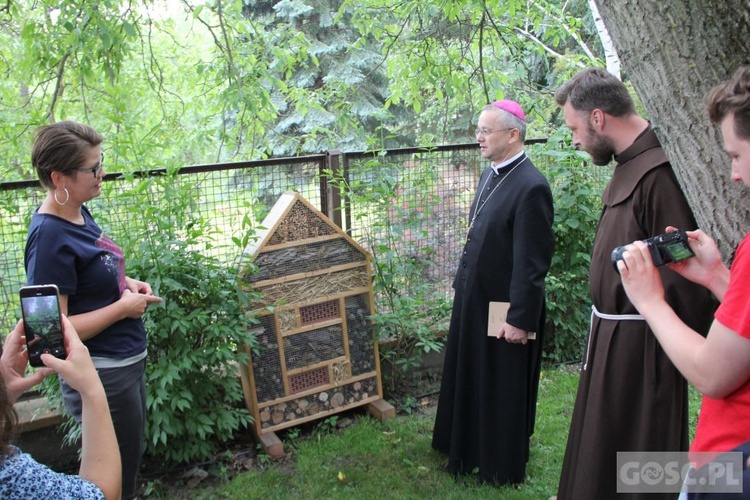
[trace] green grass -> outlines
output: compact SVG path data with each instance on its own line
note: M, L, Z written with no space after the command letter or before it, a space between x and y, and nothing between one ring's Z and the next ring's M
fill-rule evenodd
M274 499L367 499L376 498L421 499L430 498L453 499L546 499L556 493L578 381L577 367L555 367L542 372L535 433L531 443L531 455L525 483L517 486L494 487L481 484L474 475L456 478L444 471L447 457L431 449L431 437L435 411L426 414L418 409L409 415L400 415L383 423L356 411L352 425L342 430L335 430L331 420L322 421L307 435L301 436L299 432L291 432L282 437L286 449L291 449L293 458L280 464L270 463L241 474L215 488L192 490L191 498ZM691 413L695 414L699 405L697 393L691 389Z

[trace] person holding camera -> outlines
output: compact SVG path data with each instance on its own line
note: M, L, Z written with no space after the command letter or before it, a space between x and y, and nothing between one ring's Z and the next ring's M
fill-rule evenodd
M637 113L628 89L622 82L602 68L589 68L578 73L556 92L555 100L561 107L575 147L588 153L595 165L607 165L614 159L616 163L612 176L602 195L603 206L592 250L589 283L593 312L558 490L559 500L604 499L616 497L617 477L617 453L629 451L685 451L688 445L688 407L687 384L655 339L647 324L627 297L611 259L612 250L619 245L658 236L669 223L691 231L697 227L693 214L651 124ZM707 332L715 302L707 290L665 269L664 279L667 299L680 318L697 331ZM649 494L648 499L661 497ZM660 498L672 498L669 493Z
M665 299L664 285L648 248L643 242L637 241L627 247L621 260L617 263L624 288L630 300L650 326L655 336L677 368L704 395L694 439L690 447L690 452L711 452L742 451L746 468L744 474L745 495L750 493L750 473L746 467L750 450L750 295L747 290L750 279L750 233L746 234L736 251L730 270L724 265L714 240L700 230L687 232L689 244L696 257L667 265L678 274L707 288L721 301L708 334L705 338L684 322ZM711 123L720 125L725 148L731 159L731 180L750 186L750 66L743 66L736 71L732 78L717 85L705 97Z
M87 349L80 340L76 331L67 318L63 317L63 334L68 355L64 361L49 354L42 354L41 359L47 368L39 368L32 375L24 376L28 361L28 352L25 348L23 325L22 321L7 335L0 360L0 498L9 499L50 498L96 498L119 499L121 494L121 464L119 451L105 392ZM37 462L9 442L17 419L13 404L27 390L41 382L45 377L54 372L60 374L81 394L83 406L82 451L79 475L75 476L58 473Z

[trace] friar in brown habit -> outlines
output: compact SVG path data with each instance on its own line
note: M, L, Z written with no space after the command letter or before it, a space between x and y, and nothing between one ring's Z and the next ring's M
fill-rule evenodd
M687 230L696 229L696 221L651 124L637 114L631 97L622 82L601 68L590 68L579 73L556 92L556 102L562 106L566 124L572 132L574 146L589 153L596 165L607 165L613 157L617 161L614 173L602 196L603 207L595 239L590 268L590 292L593 305L591 323L558 491L558 500L637 498L635 494L617 495L617 452L642 451L686 451L689 437L686 382L665 354L649 327L628 299L611 259L612 250L618 246L664 233L668 225ZM717 304L708 291L666 268L660 268L667 301L688 326L706 335ZM654 499L660 495L648 494L643 498ZM675 493L660 497L674 499Z

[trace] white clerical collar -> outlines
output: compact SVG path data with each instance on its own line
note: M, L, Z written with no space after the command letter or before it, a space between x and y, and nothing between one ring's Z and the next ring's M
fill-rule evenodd
M493 170L497 176L502 170L510 165L520 158L526 151L522 149L519 153L497 165L493 164L491 165Z

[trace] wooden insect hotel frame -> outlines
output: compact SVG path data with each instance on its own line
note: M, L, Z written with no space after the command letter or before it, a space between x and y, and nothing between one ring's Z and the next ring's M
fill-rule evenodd
M253 313L260 318L260 324L251 331L257 340L257 347L253 352L245 345L251 361L240 369L245 400L255 422L254 433L267 448L280 443L273 432L364 405L374 415L386 419L396 411L383 400L378 351L369 317L374 310L371 277L371 256L350 237L298 193L284 193L262 223L264 229L245 251L254 268L245 267L240 273L241 279L262 295L260 301L252 305Z

